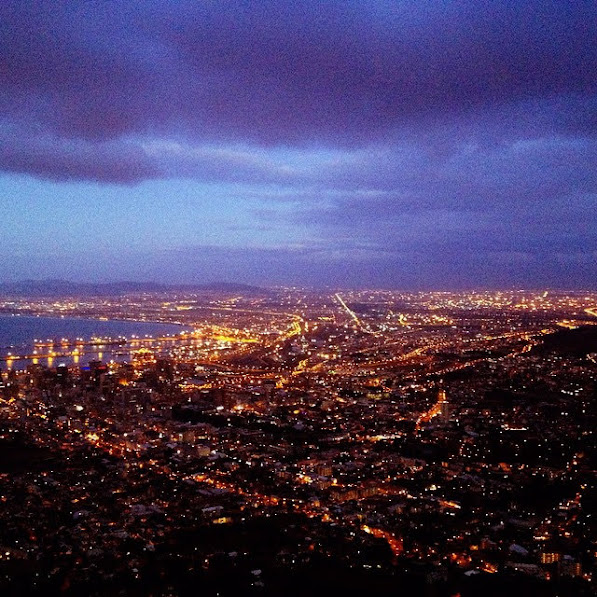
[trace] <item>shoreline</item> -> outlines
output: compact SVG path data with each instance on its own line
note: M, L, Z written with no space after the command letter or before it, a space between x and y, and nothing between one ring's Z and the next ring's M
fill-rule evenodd
M172 335L173 339L185 332L194 330L191 326L180 323L151 320L129 319L112 319L95 317L48 315L27 313L1 312L0 320L13 321L18 320L36 322L54 322L55 324L72 322L75 327L79 322L92 326L97 323L99 328L103 324L151 326L172 326L165 335ZM104 335L101 330L83 332L75 331L51 333L35 331L30 337L11 342L7 337L8 343L2 342L0 346L0 355L8 351L29 346L34 346L36 342L57 341L64 339L74 341L83 338L86 342L95 338L108 341L124 339L128 342L132 339L139 339L155 337L158 330L153 329L151 334L144 334L142 330L138 331L132 334L125 334L121 332L109 332ZM135 338L131 338L134 334Z
M192 329L192 326L183 323L159 321L155 320L126 319L118 318L114 319L110 318L105 318L86 316L71 315L65 316L27 313L27 314L8 312L0 312L0 318L5 317L13 317L39 319L51 319L60 321L67 320L77 320L95 322L95 321L106 322L138 323L145 324L170 325Z

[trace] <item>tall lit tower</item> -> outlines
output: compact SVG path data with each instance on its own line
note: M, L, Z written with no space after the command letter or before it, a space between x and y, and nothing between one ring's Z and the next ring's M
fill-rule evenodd
M446 393L444 389L440 388L438 392L438 401L439 413L443 421L448 421L450 417L451 406L448 401Z

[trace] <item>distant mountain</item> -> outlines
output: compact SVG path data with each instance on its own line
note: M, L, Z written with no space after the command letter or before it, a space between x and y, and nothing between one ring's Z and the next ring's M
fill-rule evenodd
M268 290L258 287L249 285L225 282L217 282L200 285L170 285L151 282L133 282L127 281L103 283L80 283L64 280L51 279L47 280L27 280L16 282L0 283L0 295L20 296L110 296L131 293L149 293L178 291L183 292L203 292L207 291L252 294L268 294Z
M548 335L544 336L541 343L533 348L532 353L543 355L554 352L561 354L574 355L582 357L589 353L597 353L597 326L590 325L581 327L574 329L568 329L560 330Z
M193 288L203 290L230 292L253 293L266 293L270 291L263 288L245 284L225 282L215 282L213 283L197 286L182 286L177 288Z

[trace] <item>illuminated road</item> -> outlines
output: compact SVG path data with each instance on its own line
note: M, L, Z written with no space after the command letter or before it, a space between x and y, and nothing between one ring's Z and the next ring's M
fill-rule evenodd
M350 309L342 298L337 292L334 296L339 302L349 315L361 329L363 328L363 324L362 323L356 314Z

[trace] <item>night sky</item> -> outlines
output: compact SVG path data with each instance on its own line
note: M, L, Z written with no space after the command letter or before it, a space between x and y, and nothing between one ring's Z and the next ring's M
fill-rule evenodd
M81 281L132 280L197 283L220 280L269 285L287 284L418 289L542 287L593 288L597 287L597 5L596 1L425 1L234 1L2 0L0 8L0 281L56 277Z

